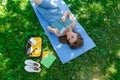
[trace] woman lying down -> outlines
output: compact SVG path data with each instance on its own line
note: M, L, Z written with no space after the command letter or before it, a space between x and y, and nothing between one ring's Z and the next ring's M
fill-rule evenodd
M76 26L76 25L75 21L74 21L72 16L70 12L68 11L63 12L63 10L56 4L55 0L33 0L36 5L38 5L37 10L38 8L38 10L41 14L50 24L47 28L49 32L51 32L55 34L55 35L59 37L59 41L62 43L68 44L70 47L70 48L75 49L81 47L83 44L83 39L79 33L73 31L73 30Z

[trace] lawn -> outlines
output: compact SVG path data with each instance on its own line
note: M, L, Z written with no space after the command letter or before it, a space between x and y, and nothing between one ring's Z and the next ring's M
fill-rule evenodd
M0 0L0 80L120 80L120 1L116 0L64 0L71 10L79 22L84 28L87 32L89 36L93 39L96 44L96 47L86 52L86 53L63 65L52 47L39 22L33 10L29 0ZM25 51L26 41L30 36L38 36L42 37L43 41L42 48L43 51L47 50L53 53L57 58L50 68L48 69L47 69L43 66L41 66L42 71L39 73L29 73L24 70L24 66L25 66L24 62L26 59L30 59L34 60L38 62L40 61L40 58L29 58L25 55Z

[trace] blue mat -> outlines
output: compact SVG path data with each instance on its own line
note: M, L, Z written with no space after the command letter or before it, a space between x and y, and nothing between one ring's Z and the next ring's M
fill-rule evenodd
M84 42L84 45L80 48L73 50L75 49L70 49L70 48L67 44L63 44L58 41L58 37L56 36L52 33L48 32L47 27L49 24L43 17L44 16L40 16L42 15L38 12L37 7L32 0L31 0L31 4L36 14L41 25L45 32L45 33L48 37L52 45L58 56L62 62L63 64L68 62L73 59L79 56L89 50L96 46L92 39L90 38L84 29L78 22L76 19L77 27L76 26L75 31L80 33L83 38ZM59 5L63 10L64 11L68 10L70 11L69 9L63 0L54 0L57 1L57 5Z

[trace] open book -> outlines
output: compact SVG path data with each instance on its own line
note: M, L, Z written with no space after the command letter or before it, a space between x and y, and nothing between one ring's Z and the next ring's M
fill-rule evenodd
M66 29L67 28L71 25L72 21L67 17L66 18L66 22L63 22L61 19L57 20L51 24L52 29L53 28L57 28L58 29L60 34L62 34Z

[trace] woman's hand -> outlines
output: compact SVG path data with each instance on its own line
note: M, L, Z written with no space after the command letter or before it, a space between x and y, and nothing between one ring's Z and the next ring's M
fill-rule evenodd
M72 15L69 15L69 18L72 22L73 20L73 19Z
M76 22L73 22L71 25L72 28L75 28L76 26Z
M60 19L64 22L66 22L66 17L64 16Z

